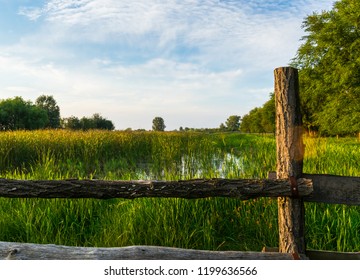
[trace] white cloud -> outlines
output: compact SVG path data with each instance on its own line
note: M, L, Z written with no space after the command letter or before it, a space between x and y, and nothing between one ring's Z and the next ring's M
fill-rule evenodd
M21 14L33 19L37 19L41 16L47 21L55 24L59 23L69 27L78 27L80 32L89 31L84 33L91 40L97 35L102 38L116 34L122 39L121 35L135 35L152 34L164 40L183 40L187 43L198 45L207 44L207 39L211 42L221 42L223 38L245 36L254 36L253 29L257 28L266 31L268 26L272 27L276 23L281 21L285 24L297 17L301 18L317 6L323 7L329 0L315 1L306 0L300 1L235 1L171 0L165 1L161 0L132 0L131 2L114 0L51 0L43 8L21 8ZM285 7L279 9L281 2ZM259 8L263 13L258 13Z
M233 68L240 64L256 65L265 68L275 63L286 64L294 56L302 34L300 26L304 16L319 7L330 6L331 0L272 1L256 0L249 1L181 0L134 0L130 1L107 0L52 0L40 8L23 8L20 13L32 19L42 19L52 26L53 30L46 29L47 37L43 36L44 40L62 43L112 43L120 48L136 49L151 59L157 56L172 55L178 55L182 48L189 48L197 51L197 56L190 52L187 56L208 67Z
M0 46L0 75L4 78L0 85L0 93L6 95L24 95L28 99L34 99L45 91L54 94L60 104L64 116L75 115L80 116L100 112L114 120L119 128L152 126L139 123L140 119L146 120L157 115L162 115L172 122L167 124L169 129L184 126L217 126L231 114L244 114L254 107L262 105L267 99L273 83L272 70L277 67L286 65L295 54L302 33L300 26L303 18L314 10L331 7L331 0L312 1L308 0L293 1L277 0L231 0L227 1L211 0L134 0L130 1L110 0L50 0L40 7L22 7L18 13L37 23L38 28L20 39L16 45ZM128 119L127 124L123 124L124 118Z
M31 7L21 7L19 10L18 14L21 15L26 16L29 20L34 21L38 20L43 14L43 10L41 8Z

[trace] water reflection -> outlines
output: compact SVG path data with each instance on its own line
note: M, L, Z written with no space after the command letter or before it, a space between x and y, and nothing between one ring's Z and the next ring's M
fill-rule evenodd
M183 155L180 160L164 164L144 163L139 164L136 173L137 180L183 180L199 178L240 178L244 173L244 159L241 157L228 152L224 154L219 154L205 159L190 155Z

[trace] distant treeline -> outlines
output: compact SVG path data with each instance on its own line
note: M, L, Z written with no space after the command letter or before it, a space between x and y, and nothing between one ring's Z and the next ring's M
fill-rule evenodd
M270 95L270 100L265 103L262 107L257 107L253 109L247 114L243 116L240 126L240 131L247 133L275 133L275 102L274 95L272 92Z
M96 113L91 117L83 117L80 119L73 116L61 119L60 114L60 109L53 96L41 95L36 99L35 104L30 101L25 101L22 97L18 97L0 100L0 130L23 130L48 129L56 129L60 128L84 130L93 129L103 129L112 130L115 128L111 120L104 119L101 115Z
M76 117L72 116L68 118L65 118L61 119L61 127L63 128L75 130L79 130L100 129L113 130L115 129L114 125L111 121L104 118L100 115L100 114L96 113L91 117L83 117L80 119Z

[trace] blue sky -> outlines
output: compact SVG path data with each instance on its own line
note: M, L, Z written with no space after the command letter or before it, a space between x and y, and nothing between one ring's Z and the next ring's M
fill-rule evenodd
M47 1L13 0L0 0L0 99L22 96L26 100L33 101L42 94L53 95L61 110L61 117L75 116L80 117L98 113L114 122L117 129L140 128L151 129L152 119L156 116L164 117L166 130L177 129L181 126L198 128L217 127L231 115L243 115L266 102L273 89L273 69L287 65L295 55L304 33L300 26L305 17L315 11L332 9L332 0L151 0L51 0Z

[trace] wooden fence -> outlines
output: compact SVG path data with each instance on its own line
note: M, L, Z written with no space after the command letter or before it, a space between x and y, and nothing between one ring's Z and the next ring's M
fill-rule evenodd
M277 167L276 173L269 173L269 179L260 180L250 179L201 179L182 181L113 181L89 180L33 181L0 179L0 196L11 198L19 197L26 198L96 198L100 199L119 198L134 199L140 197L176 197L189 199L211 197L229 197L243 200L261 197L278 197L279 243L279 248L264 248L262 252L220 251L210 251L151 246L134 246L118 248L99 248L62 246L49 244L45 245L24 243L0 242L0 259L31 259L35 260L48 259L106 259L110 260L129 259L286 259L360 259L360 253L345 253L307 250L305 244L304 202L316 202L355 205L360 205L360 177L349 177L328 175L302 174L304 148L302 137L302 121L300 113L298 74L296 69L289 67L275 68L276 133Z

